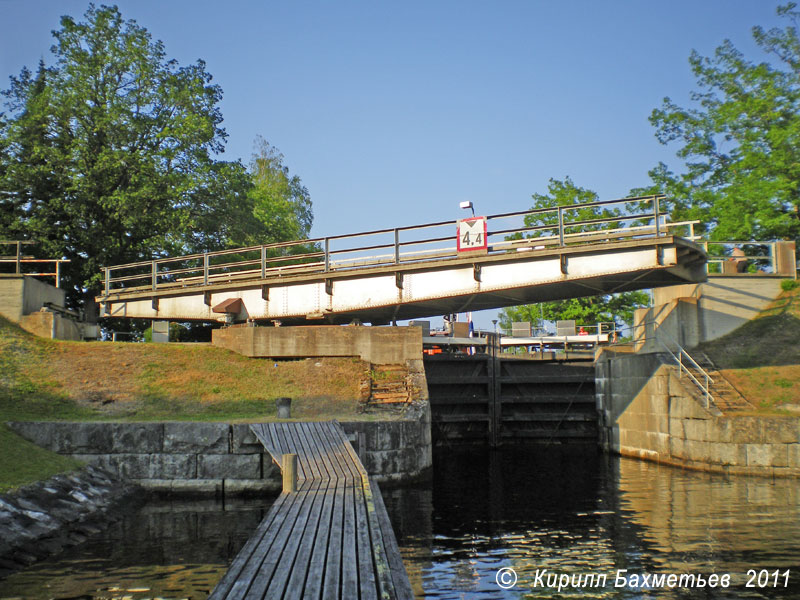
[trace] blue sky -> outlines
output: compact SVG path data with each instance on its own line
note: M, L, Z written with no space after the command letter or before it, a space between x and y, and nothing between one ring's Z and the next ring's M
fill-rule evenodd
M684 105L695 86L687 61L692 48L708 56L727 37L750 57L758 57L750 33L752 25L776 26L776 2L745 0L598 1L432 2L317 2L134 0L117 3L125 17L134 19L165 44L167 55L185 65L201 58L225 93L221 106L229 138L224 158L248 160L257 134L282 150L291 172L299 175L311 193L315 216L313 235L320 236L459 218L458 202L472 199L480 215L530 208L530 194L546 192L548 179L569 176L579 185L597 191L603 199L625 196L631 188L647 184L647 171L661 160L677 167L673 149L659 145L647 118L665 95ZM0 88L8 88L7 77L50 57L51 30L59 28L60 14L82 17L89 3L69 0L0 0Z

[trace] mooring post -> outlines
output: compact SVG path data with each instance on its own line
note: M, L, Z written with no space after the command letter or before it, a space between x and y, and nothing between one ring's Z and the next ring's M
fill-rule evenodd
M293 493L297 491L297 454L282 454L282 477L283 493Z

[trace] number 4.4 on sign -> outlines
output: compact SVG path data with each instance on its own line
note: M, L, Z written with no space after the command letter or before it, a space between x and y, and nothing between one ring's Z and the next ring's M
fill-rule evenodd
M474 218L463 219L458 221L458 229L457 248L458 252L480 250L487 250L487 238L486 240L487 228L486 217L472 217Z

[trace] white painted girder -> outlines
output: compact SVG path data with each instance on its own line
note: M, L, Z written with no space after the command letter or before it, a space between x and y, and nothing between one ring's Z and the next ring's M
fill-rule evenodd
M214 291L210 293L210 302L206 305L203 287L183 288L174 295L159 297L156 310L150 297L116 301L112 295L106 305L106 315L112 317L181 320L224 321L225 315L212 312L212 307L229 298L241 298L245 308L234 319L302 321L337 317L356 316L370 322L370 313L384 321L388 316L410 311L414 316L403 315L399 318L412 318L441 315L454 310L453 298L480 298L484 309L487 303L497 307L510 305L510 295L522 291L527 297L534 289L573 282L633 279L637 273L674 268L679 271L676 246L664 246L660 256L653 245L616 249L607 253L568 254L565 266L566 273L562 273L562 259L558 254L516 253L507 261L482 263L478 282L472 264L443 265L403 273L400 289L394 271L359 276L355 273L332 279L331 294L327 293L324 273L315 281L284 282L280 280L255 281L245 289ZM268 301L262 298L261 284L269 285Z

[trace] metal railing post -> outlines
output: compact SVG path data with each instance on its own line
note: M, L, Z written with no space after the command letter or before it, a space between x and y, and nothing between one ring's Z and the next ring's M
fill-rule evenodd
M105 295L108 296L110 291L110 276L111 268L105 268L104 266L105 276Z
M55 265L56 273L56 288L60 288L60 261L56 261L56 267Z
M261 248L260 258L261 262L261 278L264 279L266 278L266 257L267 251L266 247L262 245Z
M564 228L563 207L559 205L558 210L558 218L559 238L559 242L560 246L564 246Z
M324 272L329 272L330 266L330 257L329 253L330 247L330 241L328 237L324 237Z
M151 264L151 273L152 285L152 289L154 292L157 288L157 263L154 259Z
M206 286L208 285L209 271L209 260L208 251L204 251L203 256L203 285Z
M772 242L770 245L770 269L772 274L777 274L776 246L776 242Z
M396 227L394 230L394 260L395 264L399 264L400 260L400 254L399 235L399 231Z
M16 274L20 274L21 272L21 242L17 240L16 245Z
M654 196L653 201L653 207L655 222L655 233L656 237L660 237L660 218L659 196Z

